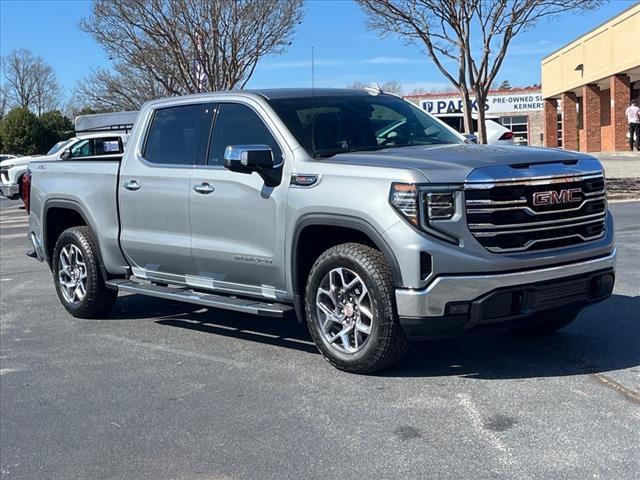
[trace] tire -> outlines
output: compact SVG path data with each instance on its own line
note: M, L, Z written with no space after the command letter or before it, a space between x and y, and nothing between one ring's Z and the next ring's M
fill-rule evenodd
M24 174L20 176L17 181L18 188L18 192L17 197L14 198L17 199L22 199L22 183L24 175Z
M118 294L116 290L107 288L99 266L96 241L87 226L80 226L70 228L62 232L56 243L52 260L54 282L59 299L67 311L76 318L97 318L102 316L110 310L115 302Z
M309 274L305 294L305 312L310 333L319 351L334 367L347 372L365 374L383 370L400 361L407 352L409 343L396 316L394 290L390 268L383 254L372 248L358 243L346 243L329 248L316 260Z
M542 336L550 334L567 326L574 321L581 310L570 310L562 313L543 314L539 314L538 321L532 324L513 328L512 331L517 334L527 336Z

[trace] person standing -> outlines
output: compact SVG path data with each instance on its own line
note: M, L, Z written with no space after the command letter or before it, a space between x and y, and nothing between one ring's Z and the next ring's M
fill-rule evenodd
M635 145L636 151L640 151L640 109L638 100L635 99L631 101L631 105L627 108L625 112L627 116L629 127L629 140L630 150L633 151L634 139L635 137Z

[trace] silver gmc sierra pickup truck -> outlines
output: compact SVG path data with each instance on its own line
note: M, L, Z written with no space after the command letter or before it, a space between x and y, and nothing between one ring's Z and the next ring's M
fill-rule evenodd
M585 154L551 149L475 145L414 105L384 92L324 89L288 89L213 93L151 101L141 109L121 161L90 159L31 163L30 236L38 258L49 263L61 303L74 316L88 318L107 314L120 290L264 316L282 316L292 311L307 324L318 349L337 369L363 373L378 371L402 359L410 340L508 328L531 333L553 331L569 324L583 307L608 297L613 290L615 259L613 218L608 210L602 165Z

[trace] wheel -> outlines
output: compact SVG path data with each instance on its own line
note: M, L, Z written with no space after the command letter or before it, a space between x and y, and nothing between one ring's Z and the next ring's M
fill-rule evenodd
M512 331L520 335L539 336L550 334L567 326L574 321L581 310L567 310L569 311L547 314L541 313L536 323L513 328Z
M24 176L24 174L17 179L18 191L18 193L15 199L22 199L23 194L22 196L23 191L22 184Z
M390 270L383 253L362 244L348 243L333 247L324 252L315 262L308 277L305 296L306 319L313 340L322 354L332 365L341 370L356 373L370 373L382 370L400 361L408 350L408 341L398 321L395 309L394 289Z
M117 291L106 288L99 266L96 243L88 227L84 226L68 228L61 234L56 243L52 260L54 280L58 297L67 311L75 317L84 318L96 318L102 316L110 310L117 297Z

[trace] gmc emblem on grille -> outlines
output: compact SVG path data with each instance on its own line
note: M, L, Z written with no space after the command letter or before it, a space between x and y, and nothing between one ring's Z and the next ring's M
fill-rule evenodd
M557 191L535 192L533 195L533 206L541 206L561 204L576 202L581 200L580 194L582 189L576 188L574 189L566 189Z

